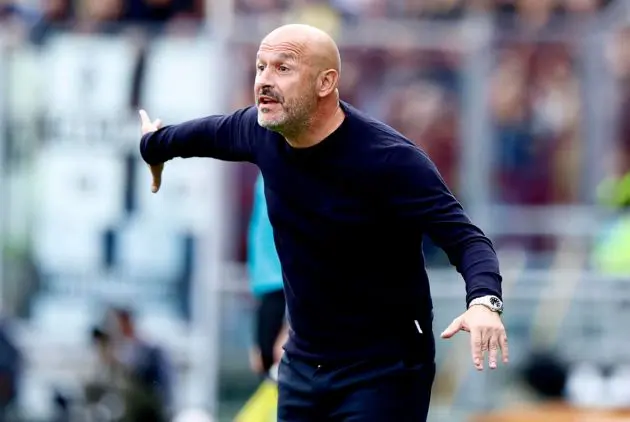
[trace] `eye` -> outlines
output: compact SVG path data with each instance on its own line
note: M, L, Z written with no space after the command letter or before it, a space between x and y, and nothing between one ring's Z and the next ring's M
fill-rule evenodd
M262 64L257 64L256 66L256 70L260 72L264 70L265 66Z
M289 68L288 67L284 65L280 65L278 68L281 72L285 72L289 71Z

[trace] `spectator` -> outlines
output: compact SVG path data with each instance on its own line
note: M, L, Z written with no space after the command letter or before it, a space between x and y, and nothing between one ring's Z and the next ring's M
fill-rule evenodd
M167 355L161 347L151 344L139 335L132 313L128 309L113 309L113 314L118 331L118 335L114 337L114 355L116 360L122 367L126 375L127 385L127 410L129 422L142 422L148 420L157 422L167 420L172 409L173 401L172 395L173 375Z
M92 343L95 348L96 354L96 361L92 372L89 376L84 386L84 396L89 412L97 409L101 406L105 406L109 408L113 416L118 416L113 419L120 419L123 415L116 415L116 409L113 409L106 405L107 398L113 396L122 397L124 392L125 382L123 367L116 360L114 354L114 345L112 341L111 335L99 327L95 327L92 331L91 336ZM67 405L61 408L67 408Z
M28 33L31 27L37 22L39 14L36 9L30 8L23 5L18 1L10 0L0 0L0 41L5 42L4 37L8 40L7 44L12 45L20 44L28 37Z
M164 31L183 33L194 31L198 26L199 20L203 15L202 11L203 3L199 0L127 0L125 12L122 18L126 23L140 24L146 27L151 35L159 34Z
M48 37L64 27L65 24L72 22L75 17L73 5L70 0L43 0L41 3L41 16L33 27L30 36L32 41L37 44L41 44L46 41Z
M315 26L325 31L334 37L337 37L340 30L340 26L342 21L342 17L338 9L334 8L328 1L322 0L294 0L289 11L289 20L293 22L297 22Z
M616 209L618 213L602 232L596 241L593 253L593 261L597 270L607 274L619 276L630 276L630 171L619 178L609 178L600 184L600 201Z
M0 421L3 421L9 417L17 403L19 387L22 369L22 356L17 346L11 337L9 331L8 321L0 316Z
M80 20L76 24L78 29L82 32L91 33L97 33L114 34L118 33L122 30L121 21L124 15L125 5L125 0L85 0L80 10L81 16Z

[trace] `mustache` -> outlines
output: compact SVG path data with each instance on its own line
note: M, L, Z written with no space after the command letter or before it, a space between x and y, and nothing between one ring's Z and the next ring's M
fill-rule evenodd
M259 98L263 96L268 97L279 103L283 103L283 99L282 96L269 87L263 87L259 92L257 96L257 98Z

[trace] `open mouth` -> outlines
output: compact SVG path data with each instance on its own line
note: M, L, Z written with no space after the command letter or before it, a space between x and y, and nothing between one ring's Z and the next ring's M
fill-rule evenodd
M278 101L271 97L264 96L260 96L258 102L261 105L266 105L277 104L278 102Z

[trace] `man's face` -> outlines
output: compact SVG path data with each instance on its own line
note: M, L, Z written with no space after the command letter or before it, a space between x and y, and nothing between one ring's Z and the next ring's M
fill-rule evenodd
M262 44L258 52L256 61L255 98L258 109L258 124L270 130L282 132L294 129L308 122L309 118L317 103L317 96L315 90L315 76L308 64L301 56L299 49L295 48Z

